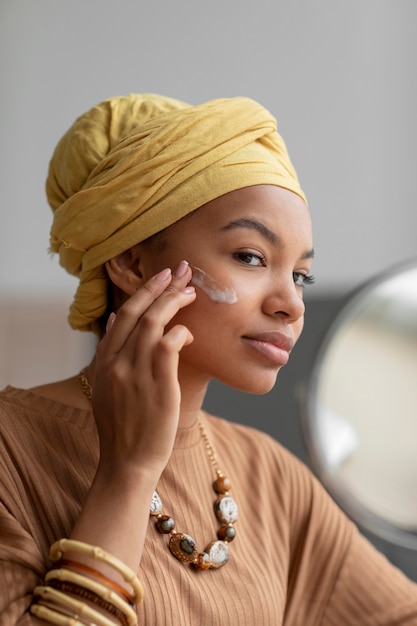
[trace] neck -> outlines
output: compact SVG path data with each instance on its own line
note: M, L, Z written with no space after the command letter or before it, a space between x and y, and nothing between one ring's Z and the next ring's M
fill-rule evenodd
M179 427L187 427L193 425L201 415L202 411L202 407L208 387L209 379L200 373L190 369L180 361L178 376L181 392L181 402Z
M209 380L187 370L187 368L180 366L178 377L181 390L181 402L179 424L179 428L186 428L195 424L201 415L203 402L206 394ZM95 363L95 357L86 369L87 377L91 385L94 380L96 364ZM81 386L78 381L79 389L79 394L84 397L86 403L89 402L82 391Z

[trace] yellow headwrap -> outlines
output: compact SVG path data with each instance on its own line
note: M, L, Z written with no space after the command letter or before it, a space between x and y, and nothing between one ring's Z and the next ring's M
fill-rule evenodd
M226 193L251 185L271 184L287 188L305 199L283 141L276 129L276 122L269 112L257 103L247 98L218 99L196 106L153 94L132 95L106 100L77 119L58 144L51 161L46 186L48 200L55 214L51 232L51 251L59 252L61 265L70 273L79 277L80 283L70 310L69 321L73 328L98 331L97 320L105 313L107 305L108 282L104 266L106 261L169 226L206 203Z

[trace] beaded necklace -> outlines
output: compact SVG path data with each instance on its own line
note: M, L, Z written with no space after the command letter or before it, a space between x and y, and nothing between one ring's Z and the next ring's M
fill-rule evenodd
M156 491L153 492L150 508L150 516L155 518L157 530L163 534L169 535L168 547L174 557L183 563L189 564L198 569L218 569L227 563L229 559L229 553L228 544L236 537L236 530L233 525L237 521L238 513L238 507L234 499L229 496L231 485L230 481L219 469L214 449L205 430L200 418L198 424L201 435L204 442L207 454L216 474L216 478L212 486L216 496L214 503L214 514L221 525L217 532L217 540L210 542L203 552L198 551L195 540L189 535L175 530L175 522L172 516L163 513L163 505L160 497ZM91 402L92 396L92 387L87 378L86 370L82 369L78 377L83 392Z

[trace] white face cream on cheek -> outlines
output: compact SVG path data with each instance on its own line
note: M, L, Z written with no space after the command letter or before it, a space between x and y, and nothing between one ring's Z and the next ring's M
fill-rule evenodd
M208 275L205 271L197 267L190 265L193 274L190 282L201 289L212 301L222 303L232 304L238 301L236 293L233 288L220 289L214 279Z

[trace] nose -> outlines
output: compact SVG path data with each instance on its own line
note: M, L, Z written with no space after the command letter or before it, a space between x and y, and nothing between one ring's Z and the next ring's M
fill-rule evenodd
M294 323L304 316L305 310L302 287L295 284L292 273L290 277L280 280L278 284L275 284L272 290L265 298L263 304L263 312L268 315L277 316L281 316L286 319L288 323Z

